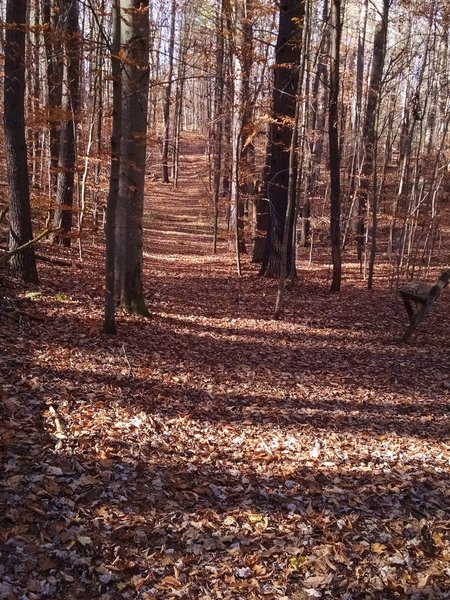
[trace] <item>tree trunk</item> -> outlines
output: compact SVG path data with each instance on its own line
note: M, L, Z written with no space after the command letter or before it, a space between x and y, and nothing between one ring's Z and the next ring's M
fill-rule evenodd
M105 232L106 249L105 254L105 295L104 318L104 333L109 334L116 334L115 314L116 304L115 281L115 262L116 250L115 245L116 223L116 215L119 187L120 159L120 136L122 121L122 100L121 65L119 57L121 36L120 0L114 0L112 11L112 31L111 64L113 95L112 129L111 136L111 160L108 199L107 197Z
M56 113L61 106L62 94L62 84L63 62L60 58L62 50L62 46L59 29L59 12L53 8L51 0L43 0L42 9L43 31L47 68L48 108L48 122L50 141L50 190L52 195L56 190L59 153L59 142L60 134L59 117Z
M164 127L162 154L162 179L163 183L169 183L169 166L168 162L170 137L169 139L170 129L170 112L172 87L174 55L175 33L176 11L176 0L172 0L170 32L168 56L169 63L168 67L167 84L165 92L165 95L163 111Z
M143 286L143 216L148 99L149 61L149 24L148 1L136 0L122 0L121 7L122 20L121 29L123 65L121 74L122 84L122 106L119 186L116 219L116 295L121 305L129 311L146 316L150 315L144 299Z
M376 132L376 122L379 105L385 50L387 26L387 13L389 6L388 0L383 0L384 7L383 15L376 25L374 40L370 77L366 110L363 126L363 132L364 158L361 171L361 180L358 197L358 211L357 240L358 256L361 261L362 253L365 237L365 226L364 222L369 195L370 181L375 167L374 161L374 151Z
M62 108L64 116L60 132L56 202L57 206L54 213L54 228L61 228L61 233L57 233L52 237L52 241L70 247L70 235L72 227L73 215L74 184L77 158L76 151L76 121L79 104L80 54L80 41L78 17L78 0L64 0L61 7L61 25L64 36L64 66L63 85Z
M368 202L369 181L377 167L375 159L375 153L377 130L377 121L380 104L381 85L385 58L389 8L391 0L383 0L383 7L381 18L377 24L375 32L372 63L369 86L366 114L363 133L365 148L365 159L362 170L361 193L361 199L364 205ZM372 216L372 238L368 282L368 289L372 288L376 246L377 224L377 198L378 194L377 189L373 189Z
M218 10L216 29L215 74L214 99L213 150L213 168L214 172L213 179L213 254L217 253L219 210L220 186L222 171L223 117L224 77L224 22L225 4L226 0L221 0Z
M278 37L276 47L276 60L273 93L273 105L267 153L267 197L269 205L269 223L265 253L261 274L268 277L279 277L280 273L282 245L288 198L289 176L289 151L295 114L296 100L301 52L302 26L305 8L304 0L284 0L280 2ZM292 259L292 244L289 242L288 268L289 273ZM290 223L290 240L293 233L292 223Z
M25 41L26 19L26 0L8 0L6 6L6 28L4 48L5 61L4 66L4 127L9 195L9 210L10 228L9 251L21 246L33 239L32 230L29 190L29 175L28 171L24 113L25 109ZM30 246L24 250L13 255L10 260L10 268L13 273L27 282L38 283L34 248Z
M328 126L329 142L330 186L330 226L331 248L333 271L330 292L339 292L341 285L341 259L340 226L341 197L340 190L340 153L338 128L339 118L338 102L339 96L339 65L341 30L341 5L340 0L332 0L330 10L330 27L331 31L330 60L329 128Z

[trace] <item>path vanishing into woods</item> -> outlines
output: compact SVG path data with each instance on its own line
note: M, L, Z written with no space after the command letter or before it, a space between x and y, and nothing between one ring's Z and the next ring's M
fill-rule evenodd
M218 256L211 256L210 208L208 204L206 160L201 144L186 140L178 190L157 181L149 183L145 227L145 280L151 320L119 314L117 337L101 334L103 243L86 239L84 263L76 261L76 251L56 250L74 261L70 268L41 263L41 287L25 290L2 274L0 379L2 391L0 403L0 599L59 599L279 599L338 598L342 599L447 598L450 588L450 486L449 469L450 393L445 384L450 378L449 302L447 295L408 346L396 343L407 323L398 299L382 283L370 294L348 268L340 295L327 294L327 264L300 265L300 281L288 294L284 321L271 320L277 283L257 277L257 268L244 258L242 278L236 277L234 261L222 239Z

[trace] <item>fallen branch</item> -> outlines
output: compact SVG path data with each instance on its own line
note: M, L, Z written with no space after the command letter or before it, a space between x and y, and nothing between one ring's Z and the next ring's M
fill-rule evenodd
M126 362L128 367L128 377L132 377L133 376L133 372L132 367L129 360L126 351L124 343L122 346L122 351Z
M13 256L17 254L35 244L52 233L60 230L60 228L55 229L46 229L34 238L22 245L9 251L3 252L0 256L0 265L6 264Z
M62 259L52 257L37 253L35 255L36 260L39 260L43 262L47 262L58 265L59 266L66 266L71 267L74 263L71 261L69 261ZM8 251L6 246L0 246L0 250L6 252ZM0 257L3 256L1 253Z

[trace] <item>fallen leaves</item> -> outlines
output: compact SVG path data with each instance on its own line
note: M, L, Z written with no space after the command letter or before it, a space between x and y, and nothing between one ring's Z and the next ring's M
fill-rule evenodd
M449 476L449 395L442 382L448 380L448 347L436 327L422 346L394 346L385 325L398 320L386 291L373 292L370 303L355 281L337 300L319 292L322 274L310 271L301 286L287 296L286 322L270 321L267 300L274 290L273 283L250 275L237 279L230 255L207 256L208 235L197 239L187 228L182 253L163 219L164 211L200 213L197 190L187 187L183 199L166 189L149 248L149 287L159 289L152 300L154 313L149 323L123 315L117 340L100 335L101 293L91 296L94 275L100 271L95 247L75 281L64 271L59 278L52 269L37 297L23 298L24 310L29 302L52 320L18 322L0 310L6 354L0 366L0 448L2 463L0 498L0 600L83 598L108 600L161 598L214 599L402 598L446 598L450 577ZM57 292L71 302L55 302ZM179 227L193 228L192 220Z

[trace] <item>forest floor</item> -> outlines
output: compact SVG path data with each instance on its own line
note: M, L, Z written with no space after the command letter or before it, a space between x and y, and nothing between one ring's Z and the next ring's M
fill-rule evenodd
M411 598L415 599L450 598L450 336L450 301L445 293L433 313L407 346L397 343L408 321L398 298L379 277L371 293L347 265L341 294L328 295L328 264L300 262L299 281L288 294L284 321L272 320L276 282L260 278L248 257L243 260L243 277L237 278L234 259L222 240L219 255L212 256L204 155L185 156L179 189L151 182L145 221L145 283L151 319L119 314L117 336L102 335L103 246L101 240L84 239L84 261L77 261L77 251L41 245L38 251L72 260L71 268L40 262L41 285L24 288L1 273L0 326L0 477L0 600L75 599L281 599L338 598L343 600Z

